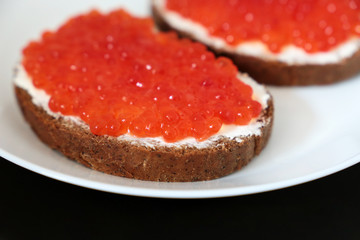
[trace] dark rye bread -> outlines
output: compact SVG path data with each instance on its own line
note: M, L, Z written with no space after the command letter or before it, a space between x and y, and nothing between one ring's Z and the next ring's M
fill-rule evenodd
M245 72L247 73L258 82L269 85L288 86L326 85L345 80L355 75L360 72L360 49L350 57L344 59L337 63L325 64L298 64L290 65L286 63L278 61L271 61L251 56L227 52L223 49L214 48L210 46L207 47L218 55L226 56L233 60L233 61L241 72ZM173 30L179 33L180 36L190 38L196 41L197 40L193 32L183 32L172 27L164 18L161 13L152 0L152 11L155 22L160 30L166 31Z
M264 121L259 137L254 135L243 138L242 142L225 138L214 141L207 148L184 147L167 147L159 145L153 148L108 136L97 136L91 133L87 127L62 118L55 118L47 113L43 108L33 104L32 98L26 90L15 86L16 96L24 117L39 138L50 147L61 152L66 156L90 168L109 174L130 178L153 181L177 182L198 181L215 179L230 174L246 165L254 156L259 154L266 144L270 136L273 122L273 99L268 100L268 107L264 109L258 121Z

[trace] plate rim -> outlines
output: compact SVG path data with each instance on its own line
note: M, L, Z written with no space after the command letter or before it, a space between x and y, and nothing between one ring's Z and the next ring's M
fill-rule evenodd
M94 190L117 194L141 197L180 199L195 199L216 198L240 196L255 194L283 189L305 183L322 178L343 170L359 163L360 161L360 152L348 158L340 163L328 168L301 176L275 182L250 186L228 187L220 189L191 189L193 190L165 189L145 188L130 186L125 186L107 183L101 183L91 180L78 177L52 170L30 162L6 151L0 147L0 156L6 160L28 170L46 177L66 183ZM126 179L132 181L140 181L142 180ZM170 182L164 184L179 184ZM192 184L190 182L183 184ZM89 169L92 171L97 172L97 171Z

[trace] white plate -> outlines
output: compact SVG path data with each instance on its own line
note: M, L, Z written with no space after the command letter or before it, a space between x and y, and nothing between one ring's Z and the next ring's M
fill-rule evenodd
M30 40L37 38L44 29L53 29L70 16L97 7L104 10L123 6L133 13L142 16L149 14L149 1L89 0L76 1L18 0L1 0L0 5L0 122L0 155L14 163L43 175L66 182L94 189L116 193L141 196L173 198L196 198L219 197L249 194L282 188L310 181L333 173L360 162L360 109L358 105L360 101L360 76L340 84L321 87L287 88L270 88L275 100L275 120L272 137L266 149L246 167L238 172L217 180L192 183L162 183L139 181L103 174L84 167L51 150L40 142L23 119L16 104L11 83L13 68L19 60L22 47Z

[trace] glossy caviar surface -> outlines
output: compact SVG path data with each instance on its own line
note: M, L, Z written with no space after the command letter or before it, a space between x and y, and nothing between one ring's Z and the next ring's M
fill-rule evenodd
M186 39L180 39L173 33L155 33L153 21L149 18L134 18L121 9L104 15L96 11L72 18L55 32L45 32L40 40L32 42L23 49L23 65L37 88L44 89L51 97L48 105L52 111L67 115L78 116L89 125L92 132L97 135L119 136L126 133L139 137L163 137L166 142L173 142L189 137L193 137L201 141L218 132L223 124L248 124L251 119L258 116L261 111L261 104L252 100L252 88L238 80L236 67L227 58L217 58L202 45Z
M207 28L210 34L224 39L229 45L236 45L245 41L259 40L265 44L271 52L277 53L281 51L284 46L291 44L301 48L310 53L329 50L335 46L347 40L353 36L360 36L360 0L184 0L180 1L176 0L167 0L167 8L175 11L186 17L200 23Z

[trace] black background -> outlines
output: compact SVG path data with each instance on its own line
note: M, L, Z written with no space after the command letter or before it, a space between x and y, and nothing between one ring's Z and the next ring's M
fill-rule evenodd
M160 238L175 239L200 239L215 238L240 239L246 237L250 239L360 239L360 190L359 186L360 174L360 163L337 173L318 180L284 189L244 196L209 199L164 199L128 196L103 192L76 186L48 178L20 167L0 157L0 187L1 191L0 210L0 239L128 239L156 239Z

